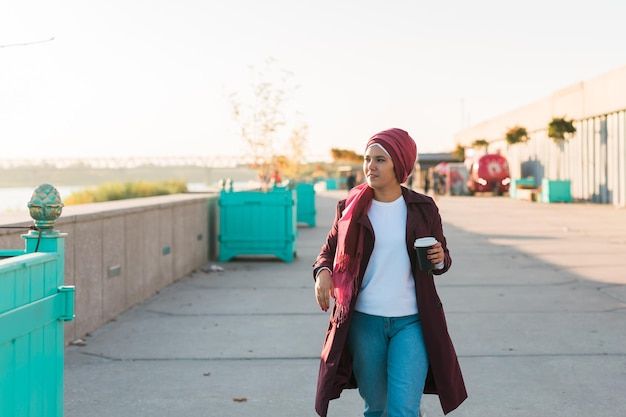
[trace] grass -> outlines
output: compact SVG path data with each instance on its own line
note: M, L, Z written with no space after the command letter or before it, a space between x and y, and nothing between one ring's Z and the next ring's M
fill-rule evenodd
M165 195L183 193L187 191L187 185L185 181L181 180L169 180L156 182L140 181L128 181L123 183L113 182L104 183L96 188L90 188L73 193L63 201L65 205L72 205L92 203L109 201Z

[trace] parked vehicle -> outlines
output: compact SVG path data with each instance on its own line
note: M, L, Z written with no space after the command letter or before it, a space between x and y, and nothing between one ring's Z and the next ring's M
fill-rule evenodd
M470 194L467 188L468 172L467 167L462 163L453 163L441 162L432 169L433 184L433 188L436 195L455 195L460 196Z
M486 154L481 156L477 156L475 160L470 162L468 169L469 173L467 184L470 193L473 194L479 192L493 192L494 195L501 195L508 192L510 183L510 177L508 161L501 154Z

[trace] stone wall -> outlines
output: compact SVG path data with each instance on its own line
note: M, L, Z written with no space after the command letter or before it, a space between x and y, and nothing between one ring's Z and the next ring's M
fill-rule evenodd
M65 335L66 343L83 337L137 304L142 302L164 288L204 265L217 254L218 221L217 216L218 194L184 194L107 202L64 207L61 217L57 220L55 229L66 234L65 243L65 285L75 285L76 319L66 324ZM0 228L0 249L24 249L24 241L20 236L26 233L33 222L27 212L3 216Z

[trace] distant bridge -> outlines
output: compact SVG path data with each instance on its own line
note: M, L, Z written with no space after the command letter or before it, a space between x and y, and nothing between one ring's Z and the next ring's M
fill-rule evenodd
M189 156L147 157L88 157L80 158L76 157L66 158L33 158L11 159L0 159L0 168L4 169L33 166L42 166L60 168L66 168L80 166L107 169L134 168L142 166L158 166L162 167L185 166L212 167L232 167L246 163L245 158L234 156L220 156L190 155Z
M0 169L6 169L31 166L63 168L76 167L85 167L109 169L134 168L144 166L172 167L177 166L218 167L233 167L243 165L247 165L251 162L248 157L231 155L227 156L188 155L186 156L158 156L152 157L148 156L132 157L96 157L40 158L0 159ZM328 156L321 156L309 155L308 161L329 161Z

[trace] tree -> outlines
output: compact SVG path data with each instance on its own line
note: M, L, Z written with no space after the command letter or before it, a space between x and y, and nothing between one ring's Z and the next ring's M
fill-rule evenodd
M487 149L489 145L489 142L485 139L477 139L472 142L472 147L478 149L483 148Z
M362 163L364 156L358 154L354 151L350 150L335 148L331 148L331 155L334 162L355 163Z
M553 118L550 122L548 126L548 137L552 138L557 143L568 140L575 134L576 130L572 120L567 120L563 117L561 118Z
M292 74L285 70L277 68L276 60L269 58L265 61L265 66L260 70L250 67L251 77L250 90L245 98L241 93L233 92L229 97L233 116L240 129L241 136L247 146L249 165L254 169L258 170L259 176L265 187L268 185L274 172L283 170L291 164L285 161L286 156L277 154L278 149L290 149L292 157L301 158L302 156L308 130L305 123L300 122L299 126L292 128L290 135L284 132L288 129L293 117L289 116L285 107L297 89L292 83Z
M452 155L456 160L460 161L464 161L465 159L465 147L460 144L457 143L455 148L452 153Z
M37 44L42 43L54 41L54 37L48 39L35 41L17 43L9 44L0 44L0 48L15 47L24 46L28 46Z
M299 178L300 174L300 168L303 162L304 156L304 152L308 135L308 124L302 122L293 129L288 140L288 148L289 154L286 159L286 165L284 171L286 175L295 178Z
M512 145L525 142L529 140L529 137L526 128L520 126L516 126L509 129L506 133L506 140L509 145Z
M557 177L560 181L562 178L562 172L561 161L564 148L564 143L570 139L575 134L576 130L572 120L566 120L565 117L558 118L553 117L548 126L548 135L559 147L559 155L557 163Z

